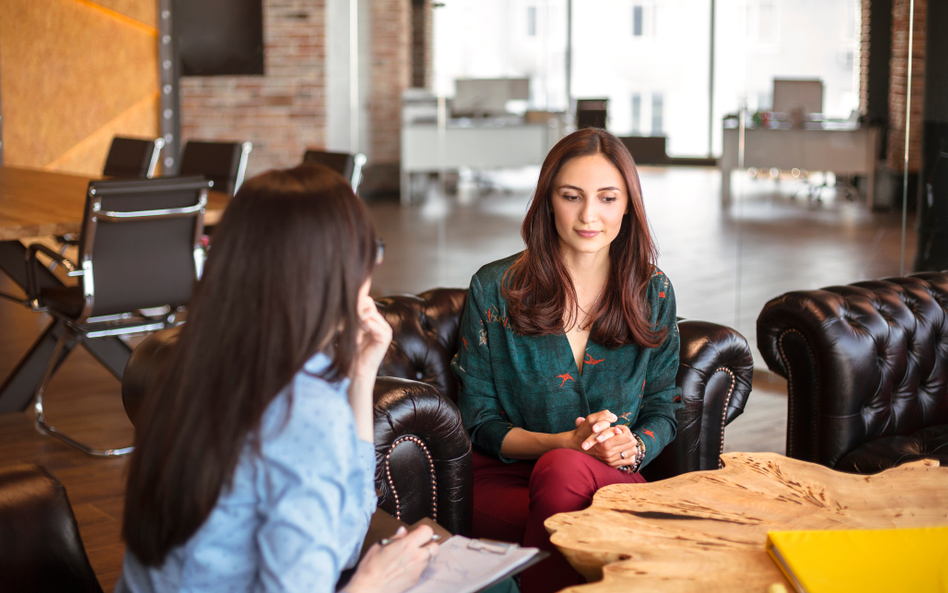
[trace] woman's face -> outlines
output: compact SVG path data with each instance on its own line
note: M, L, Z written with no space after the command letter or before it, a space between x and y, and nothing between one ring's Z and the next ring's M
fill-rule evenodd
M594 254L608 248L619 232L623 217L628 210L629 200L625 182L619 170L603 155L597 154L573 158L564 164L555 179L551 199L556 231L559 237L560 248L564 255Z

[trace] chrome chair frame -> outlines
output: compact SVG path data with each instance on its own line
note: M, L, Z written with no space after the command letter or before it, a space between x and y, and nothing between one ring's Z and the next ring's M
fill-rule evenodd
M237 174L235 180L234 193L235 195L242 184L245 176L250 153L251 153L253 147L251 142L248 141L241 144L241 154Z
M351 156L353 160L353 167L352 172L347 176L354 193L358 194L358 189L363 177L362 170L367 161L367 157L362 153L348 154L350 153L337 153L313 149L309 149L304 152L303 163L314 163L323 164L318 159L318 155L325 154L335 156ZM338 169L338 167L331 166L329 167L346 176L346 172Z
M71 343L70 352L77 340L147 333L177 325L177 311L167 306L115 314L93 316L95 301L95 269L92 254L97 228L100 223L120 224L135 221L190 217L195 217L193 244L195 281L199 280L203 271L205 252L201 244L208 189L213 184L208 181L208 186L200 190L197 203L186 207L131 211L102 211L102 198L97 196L94 185L90 185L88 197L91 212L84 226L80 240L82 244L82 259L80 267L48 246L37 243L30 246L26 254L27 290L33 311L50 313L61 325L62 329L35 393L33 401L35 424L39 431L89 455L105 457L125 455L133 450L132 446L112 449L96 449L81 442L58 430L46 422L43 401L44 393L54 373L65 357L63 350L67 343ZM82 283L83 299L82 310L78 317L73 318L41 305L38 298L39 290L35 268L42 263L36 259L40 252L64 267L69 277L79 277Z

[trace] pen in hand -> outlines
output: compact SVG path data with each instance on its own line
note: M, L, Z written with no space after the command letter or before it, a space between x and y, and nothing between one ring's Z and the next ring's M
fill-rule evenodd
M380 546L385 546L397 540L393 538L383 538L378 541ZM434 533L428 543L438 542L441 538L441 535Z

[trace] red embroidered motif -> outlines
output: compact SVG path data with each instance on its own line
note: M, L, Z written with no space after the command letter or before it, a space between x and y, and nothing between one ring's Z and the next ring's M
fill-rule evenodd
M665 298L665 296L666 296L664 291L661 291L659 294L659 298Z
M468 344L465 338L462 337L462 341L465 348L465 350L469 350L468 345Z
M567 373L562 375L558 375L557 378L561 378L562 382L560 386L561 387L565 384L566 380L571 380L575 382L575 380L571 377L569 373Z
M681 402L681 398L680 396L676 396L673 401L675 403Z
M642 432L650 437L654 440L655 440L654 435L652 431L645 429L647 430L643 430Z
M589 365L596 365L605 360L603 359L597 359L599 360L592 359L592 356L588 353L586 353L587 360L584 360L584 364Z

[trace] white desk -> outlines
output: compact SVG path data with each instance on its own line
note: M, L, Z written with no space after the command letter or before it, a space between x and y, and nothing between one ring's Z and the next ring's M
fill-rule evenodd
M874 127L807 127L802 129L750 128L745 129L745 151L744 166L767 169L775 167L784 170L796 168L812 171L830 171L835 173L864 175L868 176L867 205L872 208L874 200L875 172L880 138L879 129ZM739 129L725 127L723 131L723 152L719 162L722 178L722 206L730 204L730 181L731 171L738 167Z
M545 123L539 124L516 123L499 125L481 121L474 125L460 125L455 122L450 122L442 132L435 123L403 123L401 135L401 204L407 204L410 200L411 174L418 172L435 172L466 167L474 169L493 169L540 165L551 147L558 140L555 128Z

